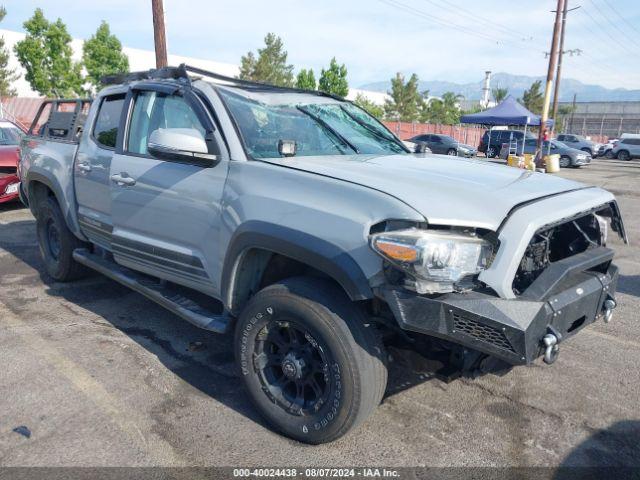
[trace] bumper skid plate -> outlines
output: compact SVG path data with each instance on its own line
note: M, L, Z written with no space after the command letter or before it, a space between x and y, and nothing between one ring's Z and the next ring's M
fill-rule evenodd
M551 264L518 299L505 299L479 292L445 294L435 297L421 296L398 287L384 287L381 292L401 327L406 330L429 335L451 341L499 358L512 365L528 364L544 354L546 363L552 363L557 357L560 343L600 317L609 318L615 305L615 292L618 276L618 268L612 264L613 251L604 247L598 247Z

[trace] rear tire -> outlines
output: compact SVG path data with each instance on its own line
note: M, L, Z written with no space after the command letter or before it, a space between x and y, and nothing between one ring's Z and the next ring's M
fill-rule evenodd
M241 314L236 326L235 341L236 356L242 379L252 400L265 419L277 430L285 435L305 443L318 444L335 440L363 422L375 409L380 402L386 388L387 372L384 360L384 348L374 328L359 307L348 299L342 290L329 281L307 277L295 277L264 288L251 299Z
M87 269L73 259L72 254L76 248L86 247L85 243L78 239L69 229L57 202L53 197L49 197L38 203L36 225L39 247L48 275L57 281L64 282L78 279L87 273Z
M617 154L617 159L625 161L629 161L631 157L630 156L629 152L625 150L620 150Z

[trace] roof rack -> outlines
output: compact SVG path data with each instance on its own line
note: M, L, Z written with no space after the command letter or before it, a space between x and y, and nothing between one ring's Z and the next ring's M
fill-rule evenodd
M183 63L177 67L167 67L123 74L109 75L102 77L101 82L106 85L121 84L135 81L157 79L183 79L190 81L189 73L245 87L284 91L295 93L300 93L313 94L333 98L339 100L345 100L341 98L325 92L288 87L283 87L255 81L251 81L227 76L196 67L191 66Z

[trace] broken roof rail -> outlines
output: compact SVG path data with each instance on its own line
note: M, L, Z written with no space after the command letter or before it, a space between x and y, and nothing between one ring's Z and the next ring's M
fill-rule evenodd
M317 90L311 90L289 87L280 86L254 81L241 79L227 76L188 65L182 64L177 68L182 68L187 72L189 72L206 77L230 83L235 85L248 87L282 91L296 93L313 94L319 96L329 97L341 101L346 101L343 98L324 92Z

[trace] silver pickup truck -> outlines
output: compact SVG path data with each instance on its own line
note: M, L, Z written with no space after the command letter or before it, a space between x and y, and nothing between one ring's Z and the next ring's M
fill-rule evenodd
M605 246L609 228L627 241L615 197L607 191L560 178L469 159L413 153L385 127L354 104L325 94L240 81L184 65L112 78L95 99L46 101L24 140L20 164L21 196L36 217L38 239L47 273L57 281L70 281L93 269L125 285L200 327L221 334L234 328L238 371L258 410L276 430L306 443L333 441L363 421L382 400L387 380L385 343L399 336L424 348L447 352L452 362L466 372L488 372L529 364L542 357L549 364L557 358L561 344L597 319L611 319L619 270L612 262L613 251Z

